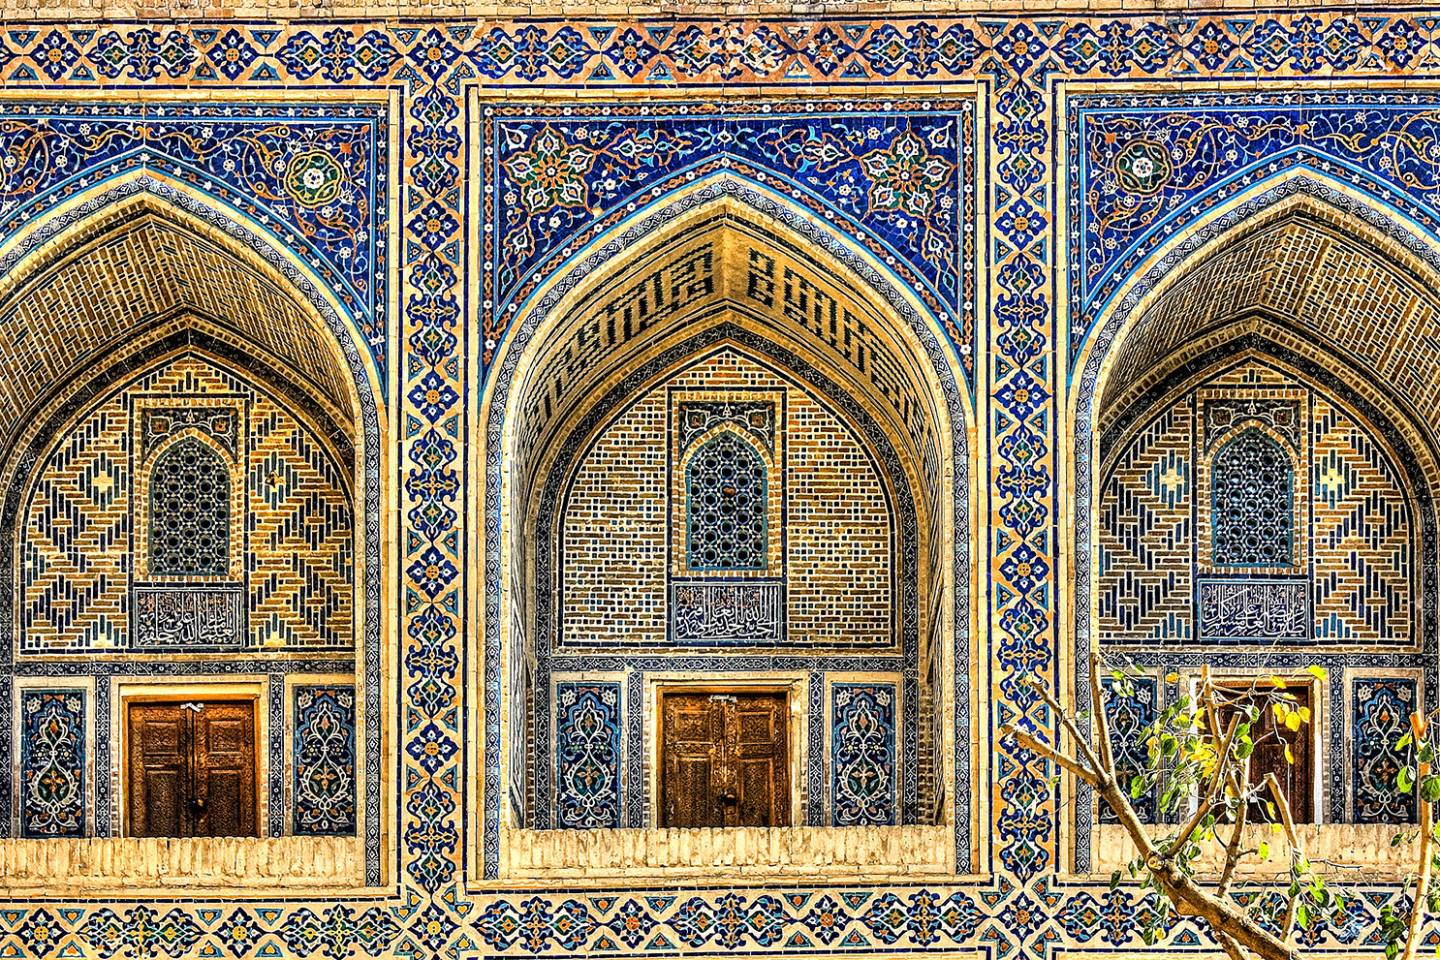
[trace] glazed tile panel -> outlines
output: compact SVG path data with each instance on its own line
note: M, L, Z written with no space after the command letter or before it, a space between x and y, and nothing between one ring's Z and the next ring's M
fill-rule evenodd
M1058 683L1057 617L1069 601L1058 558L1056 457L1089 456L1060 446L1072 370L1098 311L1161 236L1173 236L1232 184L1256 185L1306 152L1308 168L1400 210L1433 243L1430 93L1422 86L1395 93L1373 88L1434 75L1440 24L1425 13L1373 7L1315 14L1254 11L1166 17L918 17L748 22L357 22L11 23L0 35L0 82L20 91L56 90L92 105L121 85L162 91L201 86L264 102L283 90L346 86L395 90L398 169L364 181L370 217L390 210L379 191L404 183L397 225L404 247L385 251L383 231L332 208L343 221L333 236L319 226L337 177L318 157L260 167L244 157L248 105L152 107L142 123L94 118L115 132L51 151L25 149L51 134L12 102L0 149L40 175L5 179L3 234L54 209L53 185L132 163L139 130L154 168L250 206L331 286L398 385L401 558L394 577L400 613L395 730L396 898L377 903L24 904L0 916L6 947L23 955L360 955L580 952L590 949L827 952L985 943L997 955L1043 955L1063 943L1096 950L1135 945L1148 904L1129 890L1054 883L1065 819L1045 766L1001 743L981 771L992 819L980 825L982 882L885 889L591 893L468 891L461 880L486 875L486 863L465 861L462 826L487 754L461 772L462 713L490 707L498 766L500 707L475 690L461 703L472 592L491 587L466 576L477 549L460 536L465 406L506 331L540 258L565 250L567 234L544 236L552 216L590 223L564 190L520 201L525 169L516 169L516 206L554 203L509 254L501 216L486 220L480 297L466 299L464 180L467 85L493 81L568 96L577 85L641 88L648 107L669 84L890 85L928 97L943 83L982 81L987 138L972 152L994 181L977 197L986 231L985 324L970 340L983 441L985 534L977 538L985 637L973 680L983 702L978 739L1004 719L1050 720L1016 679L1032 671ZM939 318L973 303L975 288L946 281L944 243L931 258L897 224L937 215L873 190L862 141L838 152L870 210L863 223L835 202L836 215L909 276L953 344L966 345L965 321ZM543 121L525 120L514 156L544 148L576 170L588 162L572 148L612 148L611 132L546 140ZM1055 93L1071 79L1103 85L1089 109L1097 135L1059 145L1079 107L1062 116ZM883 166L926 179L926 156L964 163L919 133L917 149L897 125ZM1362 945L1388 889L1355 900L1355 924L1315 935L1329 945ZM295 106L296 123L367 123L369 104L330 102ZM1263 78L1262 88L1179 94L1154 89L1162 81ZM356 184L362 157L382 167L382 154L318 149ZM1209 934L1182 920L1168 940L1179 950L1199 949ZM393 269L403 285L390 318L380 276ZM484 329L478 356L465 354L466 323ZM585 169L585 191L605 189L598 159ZM1088 503L1088 459L1077 475L1076 503ZM781 109L810 110L795 93L780 92ZM768 165L735 145L736 167ZM1070 276L1058 276L1060 244L1069 244ZM1067 301L1070 329L1059 328L1057 297ZM206 158L188 140L224 144ZM62 115L71 108L50 103L28 111ZM1320 77L1333 87L1275 83ZM1063 178L1073 209L1056 207Z

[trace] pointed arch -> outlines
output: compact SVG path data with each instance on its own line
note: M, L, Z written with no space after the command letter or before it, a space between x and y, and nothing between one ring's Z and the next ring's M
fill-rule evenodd
M1379 199L1310 168L1291 169L1216 206L1153 251L1117 289L1084 342L1071 369L1062 448L1074 451L1068 465L1075 495L1060 523L1074 534L1069 553L1075 588L1067 603L1072 642L1063 645L1077 701L1088 686L1087 656L1096 636L1097 523L1102 461L1121 438L1133 436L1155 403L1227 358L1252 355L1271 358L1303 379L1330 386L1381 430L1384 442L1399 454L1406 482L1420 499L1422 560L1418 586L1423 598L1416 649L1432 660L1437 646L1433 500L1439 479L1436 454L1440 423L1431 413L1440 394L1440 364L1415 372L1417 356L1405 346L1420 342L1419 327L1440 314L1440 243ZM1065 850L1082 871L1091 865L1091 803L1083 790L1076 805L1075 836ZM1344 792L1339 768L1330 772L1326 790ZM1437 679L1426 670L1426 696L1433 698Z
M359 763L363 884L379 885L384 877L382 729L387 714L380 688L383 663L382 628L385 593L382 575L382 504L395 496L385 466L392 458L384 384L367 346L339 296L316 274L303 256L234 206L192 185L137 167L69 196L0 241L0 322L25 328L25 343L9 340L0 353L0 455L6 466L3 534L12 544L26 489L25 472L55 437L45 435L158 359L197 351L250 372L283 395L307 426L322 431L320 447L346 460L342 472L354 510L352 554L364 558L354 582L357 629L346 647L355 650L357 682L364 687L358 714L364 718ZM14 621L0 643L0 664L12 666ZM0 562L4 590L16 590L15 565L6 559ZM10 804L8 781L0 785L0 808ZM284 757L272 747L271 769Z
M522 804L524 788L504 773L501 752L508 743L512 770L524 752L517 726L525 721L511 690L526 667L516 654L530 642L524 584L538 558L528 556L523 516L556 449L558 432L597 390L626 379L628 371L705 330L727 323L763 336L826 371L896 438L918 495L922 564L930 573L920 599L927 645L943 650L947 728L954 724L955 755L947 758L946 804L954 804L955 859L962 871L971 868L974 842L969 737L973 691L968 673L960 674L971 650L971 418L959 365L943 345L938 323L866 251L786 198L729 173L699 179L580 247L516 311L517 318L497 350L481 409L486 445L484 652L475 686L485 691L478 753L470 762L483 772L483 802L476 807L485 877L499 875L503 793Z

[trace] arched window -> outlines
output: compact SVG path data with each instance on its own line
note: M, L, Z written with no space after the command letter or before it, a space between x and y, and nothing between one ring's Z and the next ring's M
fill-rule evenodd
M764 570L767 566L766 464L752 447L732 433L722 433L707 441L693 455L686 470L687 516L687 549L690 569L716 571L739 570L743 571Z
M1215 455L1212 471L1212 563L1217 566L1243 566L1266 567L1291 565L1293 546L1293 464L1281 446L1260 430L1251 428L1244 431L1227 442Z
M149 572L151 576L224 576L229 566L230 479L226 465L219 454L202 442L192 437L180 440L159 456L151 472L149 498L150 555Z

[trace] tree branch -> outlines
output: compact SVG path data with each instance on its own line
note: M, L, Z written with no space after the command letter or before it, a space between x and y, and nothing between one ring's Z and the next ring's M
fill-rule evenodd
M1231 960L1246 960L1243 950L1248 950L1263 960L1300 960L1294 948L1265 929L1232 901L1220 899L1201 889L1172 858L1159 851L1112 773L1105 770L1095 751L1079 731L1073 720L1041 683L1030 677L1028 682L1055 715L1061 727L1075 742L1078 758L1068 755L1029 732L1008 724L1000 730L1002 736L1012 736L1018 744L1053 762L1090 785L1111 809L1131 839L1160 891L1174 903L1178 912L1205 920ZM1103 703L1096 703L1097 712L1103 709ZM1226 937L1233 941L1230 946L1223 941Z
M1266 775L1265 783L1272 795L1290 848L1293 862L1295 857L1303 855L1299 842L1288 800L1273 771ZM1294 891L1289 894L1286 913L1281 931L1284 938L1288 939L1292 933L1299 901L1300 889L1297 883Z
M1116 773L1104 699L1103 683L1099 675L1102 663L1098 648L1092 648L1090 652L1090 666L1089 681L1100 761L1104 771L1113 777Z
M1408 929L1402 960L1414 960L1422 936L1432 872L1432 849L1434 829L1432 804L1427 802L1421 794L1421 784L1430 772L1430 764L1422 762L1418 764L1416 781L1414 785L1420 816L1420 843L1419 864ZM1425 736L1427 725L1425 717L1418 712L1411 715L1412 734L1417 750Z

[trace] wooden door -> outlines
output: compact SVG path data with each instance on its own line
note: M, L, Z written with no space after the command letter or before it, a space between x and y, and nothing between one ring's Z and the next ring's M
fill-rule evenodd
M188 701L130 704L128 711L129 761L128 791L129 835L161 837L256 836L256 782L255 708L253 701Z
M1289 800L1293 818L1298 823L1314 822L1314 771L1312 751L1313 723L1302 724L1298 731L1291 731L1278 721L1264 691L1258 690L1248 694L1237 691L1236 704L1251 701L1259 708L1259 715L1251 730L1255 745L1248 764L1248 780L1253 787L1263 784L1268 774L1273 772ZM1288 705L1293 709L1305 708L1313 710L1311 687L1301 684L1289 687L1284 691L1295 698ZM1270 821L1274 819L1265 807L1265 802L1273 799L1266 790L1248 813L1252 822ZM1287 761L1286 750L1288 745L1293 762Z
M129 805L129 835L144 837L168 837L187 836L186 811L188 792L188 749L186 719L178 704L144 704L131 704L128 711L129 759L128 795Z
M712 693L668 693L663 695L661 743L662 796L660 826L673 827L786 826L790 821L788 745L788 705L784 693L735 691Z

